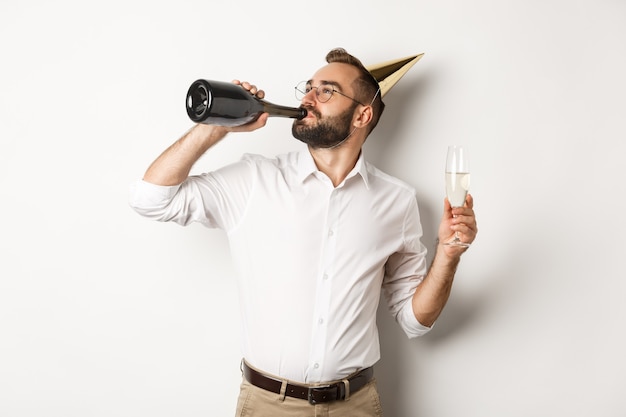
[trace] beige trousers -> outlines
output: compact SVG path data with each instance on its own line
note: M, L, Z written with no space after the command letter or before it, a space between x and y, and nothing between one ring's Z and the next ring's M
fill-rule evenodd
M357 392L350 395L347 401L335 401L327 403L312 405L306 400L294 398L270 392L252 385L244 379L241 384L236 413L236 417L359 417L382 417L382 410L375 380L373 380Z

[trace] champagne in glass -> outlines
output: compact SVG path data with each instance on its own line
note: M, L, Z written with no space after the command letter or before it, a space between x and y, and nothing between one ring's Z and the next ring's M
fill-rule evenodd
M446 194L449 201L452 207L460 207L464 205L470 184L469 158L466 149L460 146L452 145L448 147L445 172ZM446 245L469 247L469 243L461 242L457 231L453 240L443 243Z

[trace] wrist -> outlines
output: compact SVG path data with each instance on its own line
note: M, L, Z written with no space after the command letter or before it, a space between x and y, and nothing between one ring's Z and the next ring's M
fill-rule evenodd
M460 261L461 253L459 253L456 247L446 245L437 238L437 244L434 258L432 263L438 263L438 264L447 268L452 268L456 269L456 267Z

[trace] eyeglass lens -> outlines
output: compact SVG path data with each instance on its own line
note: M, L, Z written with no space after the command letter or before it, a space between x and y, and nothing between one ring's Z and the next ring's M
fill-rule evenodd
M322 84L316 87L305 81L301 81L295 88L295 95L297 100L302 100L305 95L309 93L313 89L315 89L316 94L318 102L327 102L332 96L334 89L331 85L327 84Z

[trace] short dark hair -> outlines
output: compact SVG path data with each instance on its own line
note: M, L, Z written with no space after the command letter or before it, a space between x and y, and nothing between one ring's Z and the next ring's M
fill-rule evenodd
M335 48L328 52L325 59L329 63L344 63L353 66L358 70L360 75L355 81L353 86L358 100L363 103L368 103L372 102L373 112L372 120L369 126L368 134L375 128L385 108L385 104L383 103L378 82L373 76L365 67L359 59L350 54L344 48ZM371 102L375 95L375 99Z

